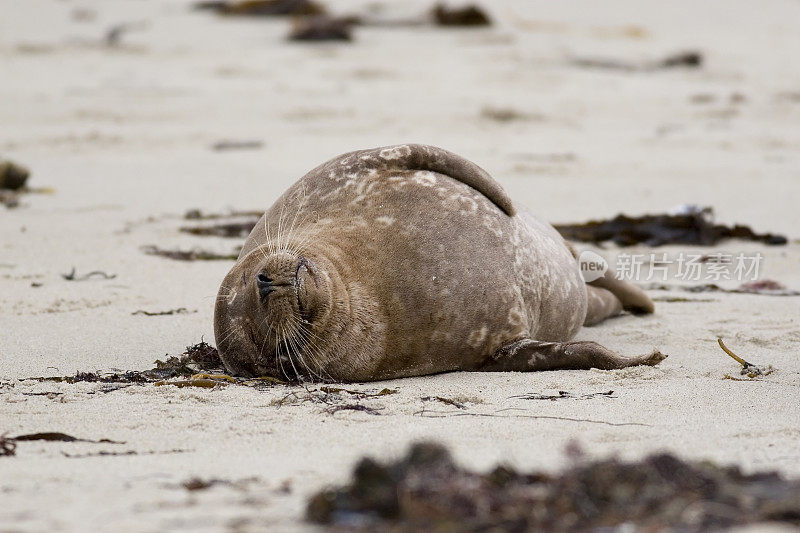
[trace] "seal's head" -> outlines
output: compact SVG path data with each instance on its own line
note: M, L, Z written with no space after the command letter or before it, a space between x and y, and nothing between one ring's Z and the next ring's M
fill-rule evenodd
M216 302L214 324L219 354L228 370L235 375L252 376L270 376L282 379L301 379L305 376L320 377L318 371L322 368L316 340L322 337L333 306L331 268L324 259L311 257L287 250L269 251L264 248L257 248L239 259L222 283Z

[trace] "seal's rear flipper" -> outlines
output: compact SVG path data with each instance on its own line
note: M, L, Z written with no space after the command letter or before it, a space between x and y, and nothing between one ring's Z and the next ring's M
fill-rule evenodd
M418 144L408 144L383 147L344 154L332 161L357 159L362 166L372 166L376 168L395 168L401 170L420 170L434 172L448 176L473 188L485 196L509 216L514 216L516 212L513 202L501 185L483 169L474 163L452 152L434 146Z
M511 343L501 348L482 366L476 369L480 371L530 371L568 369L616 369L640 365L654 366L664 360L667 356L656 351L646 355L634 357L624 357L592 341L580 341L560 343L535 341L530 339L523 339Z

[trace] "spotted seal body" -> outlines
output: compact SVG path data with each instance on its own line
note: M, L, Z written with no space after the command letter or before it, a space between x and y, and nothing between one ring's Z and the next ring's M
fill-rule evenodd
M664 357L657 353L626 359L594 343L568 343L584 323L598 321L625 308L651 313L653 305L640 290L606 276L588 287L582 280L572 249L550 225L517 208L497 182L476 165L446 150L422 145L401 145L347 153L312 170L282 195L255 226L233 268L222 283L215 311L215 333L220 354L228 369L235 374L362 381L419 375L456 370L533 370L555 368L614 368L636 364L656 364Z

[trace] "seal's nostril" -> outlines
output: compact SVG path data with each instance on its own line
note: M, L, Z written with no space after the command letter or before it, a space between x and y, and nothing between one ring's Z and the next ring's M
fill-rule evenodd
M273 281L265 272L261 272L256 275L256 283L258 288L259 294L262 299L266 299L270 293L274 292L274 288Z

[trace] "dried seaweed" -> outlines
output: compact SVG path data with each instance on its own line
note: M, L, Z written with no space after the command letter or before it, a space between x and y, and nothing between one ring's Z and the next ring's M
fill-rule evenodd
M599 397L614 398L617 398L613 395L614 391L575 394L567 391L559 391L557 395L552 395L536 393L530 393L512 396L509 398L529 400L548 400L552 401L564 399L587 399Z
M615 427L630 426L650 427L650 424L635 422L611 422L602 420L567 417L562 416L540 415L529 414L528 410L513 408L504 408L491 413L465 412L447 412L435 411L424 409L413 414L425 418L473 417L480 418L512 418L546 420L553 420L604 425ZM506 414L514 411L522 411L518 414Z
M152 312L144 310L138 310L131 313L131 315L158 316L162 316L178 314L183 314L196 313L196 310L190 311L184 307L173 309L165 311L156 312Z
M15 208L19 206L19 195L16 191L4 190L0 189L0 203L4 205L7 209Z
M394 389L384 388L377 392L363 391L342 388L323 386L318 389L327 394L335 394L346 393L358 399L363 399L372 398L396 394L399 389Z
M758 377L762 377L771 374L774 370L771 365L760 367L746 361L727 348L722 339L718 338L717 340L720 347L724 352L740 364L742 367L740 374L752 379ZM735 379L728 375L725 375L726 379Z
M507 466L501 466L486 474L478 474L456 466L446 448L436 444L423 443L412 446L406 457L386 465L365 457L355 466L350 485L326 489L311 497L307 503L306 516L309 521L348 531L583 531L622 527L652 531L703 531L771 521L800 526L800 480L787 481L774 472L745 475L735 466L723 467L708 462L698 463L685 461L671 454L654 454L638 462L626 463L614 458L594 462L580 461L554 475L541 472L521 473Z
M352 41L352 29L355 19L350 17L333 17L326 15L318 15L299 18L294 21L288 39L292 41Z
M61 274L62 278L68 281L85 281L90 279L94 277L99 277L107 280L114 279L118 276L115 274L110 274L103 271L96 270L79 276L75 273L77 272L74 266L69 273L65 274Z
M194 4L194 9L213 11L223 15L256 16L269 16L316 15L326 13L323 6L311 0L242 0L238 1L199 1Z
M154 386L165 386L163 385L175 386L179 388L191 387L208 388L213 388L227 385L227 383L218 380L206 379L188 379L190 380L167 381L167 380L155 382Z
M28 169L22 166L7 160L0 160L0 189L16 191L22 189L25 185L29 177L30 173Z
M785 236L773 234L757 234L751 228L741 225L730 227L713 223L713 211L709 208L693 209L677 214L658 214L633 217L621 214L610 220L593 220L585 223L556 225L555 227L565 239L585 242L600 243L611 241L620 246L631 246L641 243L651 246L659 246L669 244L712 245L728 239L737 239L760 242L771 245L782 245L788 243Z
M365 391L325 386L315 389L310 389L306 387L301 391L294 390L287 393L283 396L271 401L269 405L280 407L284 405L298 404L307 402L329 406L326 412L333 413L343 409L348 410L375 410L366 406L354 407L362 404L353 403L345 404L345 394L349 395L351 399L359 400L377 398L389 395L396 394L399 390L385 388L375 392L369 390Z
M683 285L651 284L644 287L647 290L663 290L667 291L678 290L693 293L720 292L718 293L751 294L769 296L800 296L800 291L790 290L783 285L773 280L759 280L745 283L736 288L731 289L725 288L713 283L693 285ZM693 301L704 301L702 300L690 300Z
M235 480L230 480L214 478L208 479L197 477L191 477L179 485L181 487L191 492L205 490L215 486L225 486L240 490L246 490L250 484L260 481L258 477L252 477Z
M482 8L476 5L468 5L456 8L450 8L443 4L438 4L433 8L432 13L435 23L440 26L456 27L454 26L464 27L487 26L492 24L491 19Z
M237 217L249 217L254 218L253 224L265 213L262 211L245 211L233 210L223 213L206 213L199 209L195 208L186 211L183 218L190 220L213 220Z
M223 140L215 143L211 146L212 150L217 151L244 150L261 149L265 144L259 140Z
M16 443L13 439L7 438L3 434L0 438L0 456L14 456L16 453Z
M142 251L149 255L154 255L180 261L215 260L234 260L238 259L239 250L228 254L221 254L214 252L197 248L189 250L166 250L153 245L142 246Z
M189 226L181 227L178 231L198 236L212 236L232 238L244 238L248 236L259 219L257 218L236 222L225 222L208 225L198 226Z
M165 455L170 454L185 453L193 451L188 449L175 449L171 450L157 451L154 450L141 452L134 450L120 451L118 452L102 450L98 452L87 453L83 454L71 454L66 452L62 452L62 455L67 458L82 458L95 457L118 456L132 456L155 455Z
M338 412L347 410L364 412L371 415L381 415L378 409L373 408L360 404L344 404L342 405L335 405L328 408L326 412L330 414L334 414Z
M468 408L464 404L455 400L439 396L426 396L421 398L422 401L437 401L445 404L450 405L459 409L465 410Z
M109 440L111 439L103 439L95 440L78 438L71 435L59 432L38 432L40 433L25 434L10 438L8 439L16 442L25 441L39 441L62 442L80 442L99 443L124 444L124 442Z
M717 301L710 298L696 298L674 297L654 297L650 299L654 302L677 303L693 303L691 302L703 303Z
M631 72L650 71L680 67L689 68L698 68L702 67L703 61L703 54L697 51L686 51L676 53L665 57L659 60L648 62L637 62L613 59L599 58L576 58L571 61L573 65L588 68L598 68Z
M156 360L154 368L142 371L129 371L118 373L79 372L72 376L38 377L29 379L44 382L63 382L72 384L82 382L91 382L116 384L121 383L153 383L174 378L190 378L200 372L209 372L215 374L221 374L224 370L224 366L216 349L205 342L201 342L187 347L184 353L179 357L171 356L166 361Z

